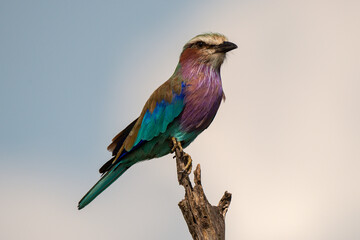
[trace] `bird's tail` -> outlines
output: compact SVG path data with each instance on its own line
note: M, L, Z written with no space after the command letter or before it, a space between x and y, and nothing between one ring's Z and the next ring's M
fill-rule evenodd
M111 169L104 175L101 178L87 193L79 202L78 204L78 208L79 210L83 208L87 205L93 200L108 187L124 173L132 164L129 165L129 163L126 164L122 162L120 162Z

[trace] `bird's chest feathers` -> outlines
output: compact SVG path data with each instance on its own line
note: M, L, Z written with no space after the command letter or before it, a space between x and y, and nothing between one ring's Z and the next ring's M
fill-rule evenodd
M204 69L203 71L199 71L188 80L185 87L184 91L185 95L184 102L185 106L183 112L180 117L181 126L186 132L193 131L202 131L208 127L212 121L216 114L221 102L223 95L223 91L219 72L212 69Z

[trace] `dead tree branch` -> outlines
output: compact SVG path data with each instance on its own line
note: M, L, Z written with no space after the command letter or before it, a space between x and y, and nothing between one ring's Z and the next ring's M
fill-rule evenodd
M201 174L200 165L198 164L194 173L194 181L195 185L193 188L189 176L191 172L191 157L183 151L180 143L175 140L174 143L174 149L177 167L177 173L179 184L183 186L185 190L185 198L178 203L193 239L200 240L225 240L225 217L231 201L231 194L226 191L217 206L212 206L208 201L205 195L201 182Z

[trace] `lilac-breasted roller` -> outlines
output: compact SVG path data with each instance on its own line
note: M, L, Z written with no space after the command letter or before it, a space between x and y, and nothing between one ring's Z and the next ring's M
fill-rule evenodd
M220 68L225 58L227 52L237 48L235 44L228 41L226 37L217 33L208 33L196 36L186 43L180 56L179 62L172 76L155 91L146 102L139 117L113 138L108 150L112 152L113 157L100 168L99 172L103 174L101 178L79 202L78 206L81 210L124 173L128 169L136 163L144 160L161 157L171 152L173 138L180 142L183 148L187 147L195 138L211 124L220 106L221 100L225 98L220 75Z

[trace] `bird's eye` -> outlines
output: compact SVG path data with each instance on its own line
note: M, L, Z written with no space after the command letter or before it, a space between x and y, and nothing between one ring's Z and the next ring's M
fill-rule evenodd
M202 47L206 44L202 41L199 41L195 44L199 47Z

